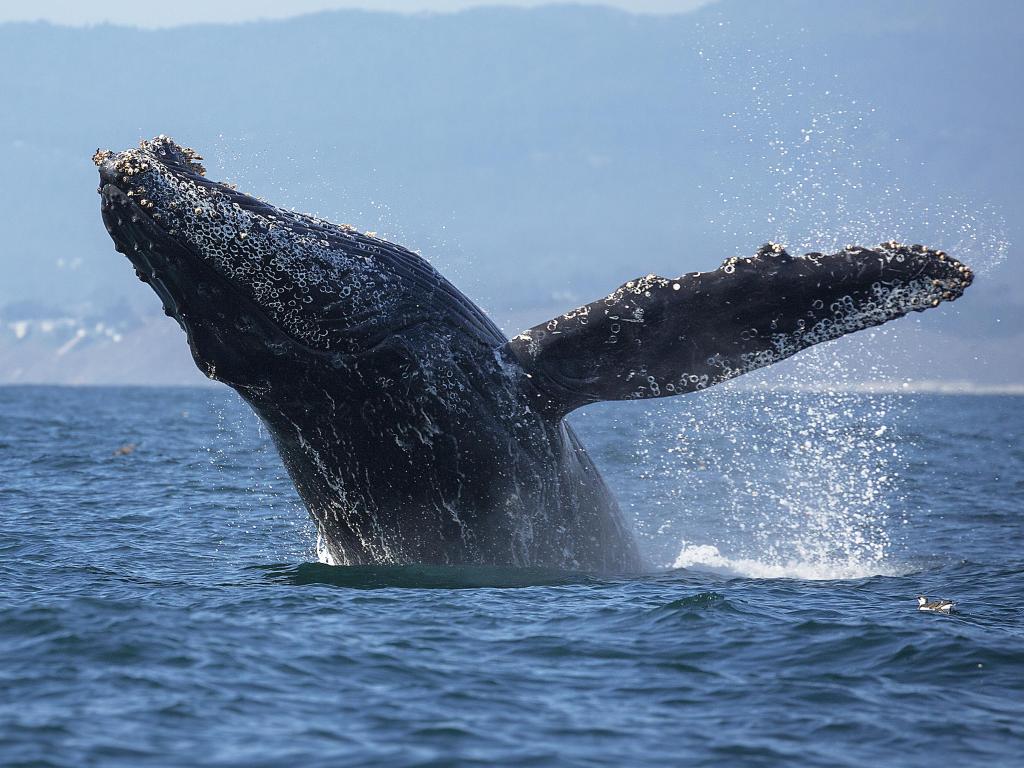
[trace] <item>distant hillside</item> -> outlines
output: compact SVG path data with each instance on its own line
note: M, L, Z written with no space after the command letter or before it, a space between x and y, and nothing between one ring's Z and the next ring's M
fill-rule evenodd
M173 348L166 380L195 379L177 329L111 246L99 221L91 154L99 146L120 148L163 132L204 152L211 172L272 200L371 229L420 249L511 331L603 294L637 274L706 269L769 238L823 248L853 240L876 242L894 236L948 247L979 268L981 280L957 307L925 317L927 353L921 365L988 381L1023 381L1024 269L1016 259L986 273L995 253L1023 240L1024 144L1020 140L1020 73L1024 71L1024 12L1016 2L751 2L727 0L677 17L636 16L600 8L489 9L431 17L340 11L278 22L147 31L105 26L79 30L39 24L0 24L0 145L5 149L0 201L4 235L0 253L0 380L149 381L164 375L131 349ZM63 352L59 327L17 324L65 317L88 335Z

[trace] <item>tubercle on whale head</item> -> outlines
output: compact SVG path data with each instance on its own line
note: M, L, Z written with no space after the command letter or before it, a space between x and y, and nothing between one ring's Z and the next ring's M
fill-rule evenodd
M287 364L289 349L287 341L254 305L212 269L159 227L157 223L144 214L144 209L119 189L108 185L103 188L102 216L117 250L131 261L140 280L151 287L161 300L165 314L175 319L187 334L189 346L197 366L206 376L239 388L266 388L272 375Z
M92 159L99 169L103 219L117 249L131 259L140 278L158 292L167 314L174 316L187 332L197 365L210 376L232 383L251 377L256 358L277 359L291 349L332 359L374 346L387 332L380 321L409 287L401 282L392 261L415 258L400 248L351 228L279 208L207 178L198 153L162 135L123 152L97 150ZM417 320L396 311L400 321L410 324Z
M152 139L139 141L139 152L158 158L164 165L177 167L200 176L206 176L206 170L201 162L203 158L193 149L179 145L163 134ZM110 163L109 169L112 176L129 177L148 169L148 162L140 154L129 151L116 154L109 149L97 149L92 158L93 163L99 168L103 169ZM128 179L122 179L123 183L128 183Z

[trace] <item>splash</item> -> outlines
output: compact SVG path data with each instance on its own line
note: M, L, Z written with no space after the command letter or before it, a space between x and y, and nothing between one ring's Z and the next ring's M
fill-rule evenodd
M338 563L332 555L327 545L321 532L317 530L315 548L316 559L320 564L332 566L338 565Z
M639 526L662 562L677 568L706 568L760 578L851 578L890 573L911 509L901 478L906 462L899 422L906 413L894 344L913 324L862 333L806 351L789 361L688 399L699 419L680 409L647 414L663 430L666 422L675 425L673 444L647 478L656 491L655 515ZM899 151L899 138L879 145L876 138L886 127L875 107L841 93L842 84L825 59L810 69L793 63L813 59L798 35L761 30L757 46L738 52L725 20L705 26L702 47L697 51L721 108L721 129L716 136L723 175L714 185L719 209L709 222L741 256L768 239L784 243L793 250L834 251L848 244L896 240L930 243L947 250L985 276L1007 257L1005 225L998 211L922 181ZM654 438L639 441L643 462L652 460ZM866 381L877 394L863 394Z
M712 183L720 208L710 222L742 256L764 240L780 241L792 250L831 251L852 243L872 243L890 240L928 243L946 250L982 274L988 274L1007 257L1006 222L994 206L977 203L927 180L902 152L900 138L887 136L889 128L876 106L842 92L843 84L825 57L811 68L794 63L816 59L801 32L762 30L757 47L737 52L733 38L727 39L728 21L704 27L704 43L697 53L722 109L717 151L725 177Z
M873 568L869 564L847 563L787 561L783 562L768 562L747 558L730 558L723 556L714 545L688 545L684 544L672 566L674 568L710 571L715 573L759 579L774 579L787 578L813 581L828 580L845 580L865 578L877 575L896 576L900 573L894 568L885 566Z
M643 462L654 467L644 474L646 521L640 529L655 562L679 568L698 563L753 576L790 576L804 578L850 578L893 572L892 551L906 522L907 497L900 482L906 461L897 418L903 407L901 395L866 395L848 392L809 393L725 385L689 397L682 407L671 404L647 412L639 441ZM675 434L658 435L652 424L673 425Z

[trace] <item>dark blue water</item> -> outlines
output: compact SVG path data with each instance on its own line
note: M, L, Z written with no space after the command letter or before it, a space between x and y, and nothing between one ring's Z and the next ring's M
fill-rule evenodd
M261 428L227 390L5 388L0 400L0 765L78 766L609 765L847 766L1024 765L1024 398L750 395L728 392L644 407L608 404L579 415L575 421L657 565L687 564L636 578L474 568L335 568L318 564L306 515ZM916 594L957 599L959 612L949 617L917 612Z

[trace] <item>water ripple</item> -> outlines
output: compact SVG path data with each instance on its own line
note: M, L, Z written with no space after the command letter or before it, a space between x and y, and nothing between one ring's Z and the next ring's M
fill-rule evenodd
M847 559L785 562L736 539L731 524L715 528L724 489L707 469L675 476L675 527L664 530L662 544L675 555L685 537L690 558L681 568L620 579L536 569L401 566L337 568L316 563L311 529L264 431L228 394L183 390L0 390L0 465L7 482L0 492L0 760L10 765L219 766L633 765L638 764L858 766L870 763L929 767L937 754L952 764L1013 765L1024 750L1024 582L1019 479L1024 476L1024 412L1020 398L923 399L910 413L925 447L907 443L906 504L888 558L855 570ZM593 412L580 429L610 484L648 532L668 513L662 481L637 481L634 446L670 453L677 437ZM956 599L958 612L948 616L920 613L914 597L921 594ZM110 456L125 441L140 446L129 456Z

